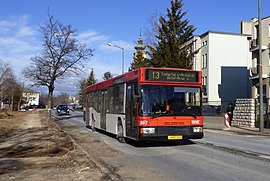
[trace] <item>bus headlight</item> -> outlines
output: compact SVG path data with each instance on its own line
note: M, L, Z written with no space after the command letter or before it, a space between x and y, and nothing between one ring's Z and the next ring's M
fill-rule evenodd
M140 128L140 133L143 134L154 134L155 132L155 128Z
M201 127L193 127L193 132L202 132L203 130L203 128Z

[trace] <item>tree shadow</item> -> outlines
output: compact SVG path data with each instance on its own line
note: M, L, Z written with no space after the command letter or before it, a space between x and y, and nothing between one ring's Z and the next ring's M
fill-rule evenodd
M25 170L25 168L28 168L32 166L34 164L27 163L21 160L17 159L16 160L14 159L3 159L5 160L0 160L0 175L11 173L17 173L23 170Z

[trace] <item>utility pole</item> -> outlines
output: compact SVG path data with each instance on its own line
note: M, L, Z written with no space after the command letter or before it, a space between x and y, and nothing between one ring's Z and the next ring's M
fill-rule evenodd
M264 125L263 108L263 82L262 73L263 75L262 68L262 31L261 24L260 7L260 0L258 0L258 27L259 31L258 36L259 56L259 89L259 114L260 124L259 131L262 132L264 131ZM266 106L268 106L267 104Z

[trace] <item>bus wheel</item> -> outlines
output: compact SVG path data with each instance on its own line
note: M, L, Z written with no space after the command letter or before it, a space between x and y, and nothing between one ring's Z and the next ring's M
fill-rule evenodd
M125 143L125 140L123 134L123 127L121 123L118 123L117 136L118 141L121 143Z

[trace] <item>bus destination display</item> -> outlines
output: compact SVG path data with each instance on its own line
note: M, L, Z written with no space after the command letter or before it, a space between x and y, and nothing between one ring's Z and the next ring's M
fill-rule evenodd
M199 82L198 73L198 72L189 71L173 70L156 70L148 69L150 70L146 70L146 80L157 81L163 81L180 82Z

